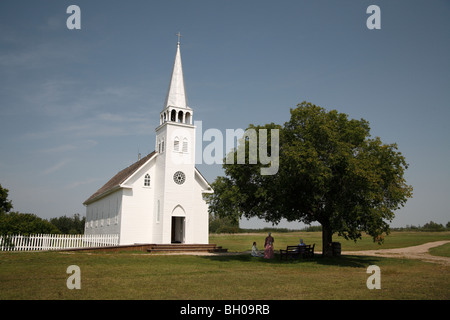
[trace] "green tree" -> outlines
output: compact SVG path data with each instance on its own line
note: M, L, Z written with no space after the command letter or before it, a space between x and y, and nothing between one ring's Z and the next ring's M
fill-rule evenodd
M248 218L254 216L276 224L283 218L308 224L317 221L322 225L323 255L328 256L332 255L332 238L334 233L352 240L360 239L363 231L370 234L374 240L380 241L382 233L389 233L389 223L394 217L394 211L400 208L412 195L412 187L407 185L403 175L408 166L405 159L397 149L397 144L383 144L379 137L371 138L369 123L363 119L359 120L349 119L347 115L334 110L327 112L324 108L304 102L291 111L291 118L283 127L272 124L261 126L249 126L256 129L267 128L279 128L280 133L279 156L279 171L274 175L261 175L259 169L262 164L236 164L224 163L225 177L219 177L212 185L215 192L209 196L210 211L219 215L244 216ZM246 139L239 141L248 150ZM236 160L236 149L233 156Z
M29 213L9 212L11 213L0 215L0 234L5 235L19 234L23 235L38 234L46 234L61 233L56 227L46 220L38 217L34 214Z
M429 221L431 222L425 224L422 228L423 230L432 231L444 231L445 229L445 228L442 224L436 223L432 221Z
M80 218L80 216L78 213L73 215L73 217L61 216L62 217L52 218L50 219L50 223L51 223L55 226L64 234L83 234L84 232L85 221L85 217Z
M13 208L12 203L12 201L8 200L8 196L9 190L2 187L0 183L0 215L7 213Z
M235 219L231 216L215 216L211 214L209 216L209 232L212 233L235 233L239 232L239 221Z

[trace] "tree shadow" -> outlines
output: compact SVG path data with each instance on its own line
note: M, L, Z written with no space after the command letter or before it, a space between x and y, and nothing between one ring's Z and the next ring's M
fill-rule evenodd
M381 258L370 256L344 255L336 257L322 257L321 255L317 255L315 258L316 263L321 265L325 265L343 267L366 268L370 265L379 263L380 259Z
M260 263L276 265L310 264L313 263L321 265L343 267L366 268L370 265L377 264L382 258L369 256L343 255L336 257L322 257L322 255L315 254L313 258L296 259L288 260L280 260L280 254L275 254L273 259L265 259L262 257L253 257L249 254L241 254L237 253L237 254L202 256L201 257L210 261L225 262L237 262Z

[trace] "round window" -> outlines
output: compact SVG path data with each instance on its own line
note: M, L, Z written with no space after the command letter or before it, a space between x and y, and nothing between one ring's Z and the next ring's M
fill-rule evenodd
M181 185L182 184L185 182L185 174L183 172L179 171L178 171L174 174L173 178L175 182L176 183Z

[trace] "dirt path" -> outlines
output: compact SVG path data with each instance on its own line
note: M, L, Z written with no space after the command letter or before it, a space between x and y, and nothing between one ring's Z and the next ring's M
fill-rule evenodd
M434 256L429 253L429 249L435 247L443 245L450 242L449 239L445 241L438 241L427 243L421 245L402 248L388 249L371 250L363 251L343 251L341 255L366 255L370 256L393 257L398 258L417 259L429 262L438 263L446 265L450 265L450 258L448 257Z

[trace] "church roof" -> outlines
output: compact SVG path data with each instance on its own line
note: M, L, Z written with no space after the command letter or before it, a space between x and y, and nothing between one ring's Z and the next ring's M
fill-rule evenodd
M106 195L122 187L121 185L137 171L148 161L156 154L156 151L151 152L151 153L124 169L119 172L114 176L105 184L87 199L83 204L86 205L93 202ZM207 180L196 167L195 170L203 181L207 187L206 186L205 192L208 193L213 192Z
M171 78L166 98L164 106L164 109L168 107L168 106L172 106L180 108L189 108L188 106L185 88L182 66L180 48L180 44L178 41L177 45L177 49Z
M151 153L124 169L119 172L113 177L104 185L88 198L83 204L85 205L93 201L102 196L107 194L116 189L132 175L143 165L151 158L157 153L154 151Z

